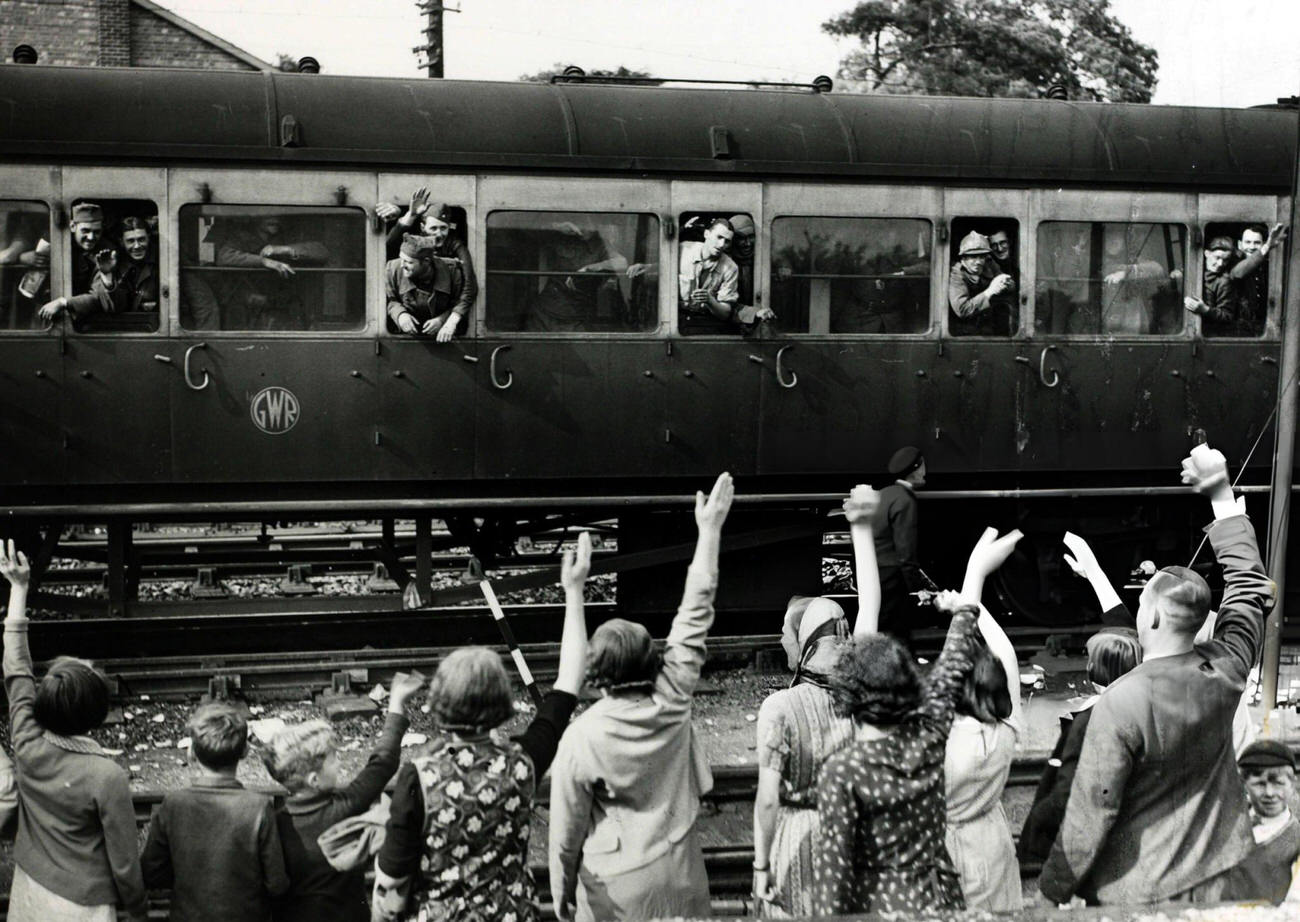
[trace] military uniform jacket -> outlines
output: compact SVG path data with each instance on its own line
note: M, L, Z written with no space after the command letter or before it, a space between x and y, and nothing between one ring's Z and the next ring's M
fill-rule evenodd
M403 313L410 313L419 325L450 310L465 319L473 302L466 285L459 261L440 257L433 257L434 276L418 285L402 272L400 259L388 261L385 270L386 292L388 315L395 325Z

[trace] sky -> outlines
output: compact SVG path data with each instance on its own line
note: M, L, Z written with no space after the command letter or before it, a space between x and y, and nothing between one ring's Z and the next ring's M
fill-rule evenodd
M850 0L518 0L446 0L462 12L445 14L446 77L464 79L512 80L563 61L590 69L623 66L667 77L807 82L820 73L834 76L849 45L823 34L819 24L853 6ZM1249 106L1300 92L1300 1L1283 0L1111 0L1112 11L1139 39L1159 52L1159 79L1153 103L1174 105ZM424 17L413 0L158 0L162 5L258 56L273 61L278 53L316 56L326 73L405 77L420 74L412 48L423 42Z

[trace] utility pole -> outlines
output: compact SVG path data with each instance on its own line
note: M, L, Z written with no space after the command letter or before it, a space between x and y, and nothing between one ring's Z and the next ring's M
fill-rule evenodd
M447 8L441 0L416 0L416 6L427 15L427 23L425 28L426 44L411 49L418 55L424 54L428 78L444 78L444 43L443 16L444 12L461 12L458 8Z
M1266 619L1261 675L1261 704L1266 714L1277 707L1277 697L1284 604L1291 496L1298 409L1297 378L1300 374L1300 240L1288 239L1282 322L1282 352L1279 378L1277 443L1272 475L1268 572L1277 586L1277 603ZM1300 219L1300 156L1293 171L1291 234L1295 235ZM1296 128L1300 135L1300 118Z

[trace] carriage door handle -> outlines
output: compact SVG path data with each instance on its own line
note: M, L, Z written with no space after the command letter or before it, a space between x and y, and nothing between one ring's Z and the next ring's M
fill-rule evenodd
M775 372L776 378L781 387L788 389L793 388L797 385L798 381L797 375L792 369L788 381L784 379L783 372L783 354L788 350L792 348L794 344L788 344L783 346L777 351L775 365Z
M189 347L185 353L183 369L185 382L190 389L197 391L205 389L210 383L208 371L204 368L202 384L195 384L191 373L191 359L193 352L197 349L207 349L207 342L200 342Z
M493 350L490 356L490 365L489 372L491 381L494 387L501 390L509 389L513 382L513 374L511 370L506 370L506 377L503 383L498 377L497 370L497 361L499 353L510 349L511 345L500 345Z
M1054 388L1058 386L1060 382L1060 377L1057 371L1053 369L1051 375L1051 380L1048 380L1046 372L1046 359L1049 352L1056 349L1055 345L1046 345L1040 354L1039 371L1041 383L1048 388Z

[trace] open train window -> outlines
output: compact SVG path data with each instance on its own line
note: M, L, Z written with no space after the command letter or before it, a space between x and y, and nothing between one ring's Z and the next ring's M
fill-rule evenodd
M1008 217L954 217L950 229L950 267L947 286L948 330L954 336L1012 336L1019 330L1020 277L1020 238L1018 221Z
M1184 328L1183 284L1186 229L1181 224L1053 221L1038 225L1035 328L1038 333L1076 335L1163 335L1180 333Z
M69 217L71 287L69 296L59 300L76 331L83 333L155 333L159 327L160 284L157 206L151 200L96 197L74 199Z
M366 230L365 212L358 208L194 204L180 208L180 319L186 330L261 331L356 331L364 328L366 320L365 262Z
M0 330L27 330L39 328L44 324L37 316L38 309L50 299L49 266L50 240L50 216L48 206L38 202L0 201Z
M1206 337L1262 337L1266 331L1269 309L1269 255L1276 241L1270 242L1268 226L1262 222L1215 222L1205 225L1201 289L1198 295L1188 295L1187 308L1200 315L1202 334Z
M755 320L755 285L756 226L749 213L689 211L679 214L678 303L678 329L685 335L717 334L734 335L750 330Z
M929 327L931 221L919 218L779 217L772 221L771 302L778 329L793 333L868 334L923 334Z
M639 332L655 330L658 320L658 287L659 219L652 214L510 211L497 211L487 215L486 326L492 332L576 333L581 332Z

